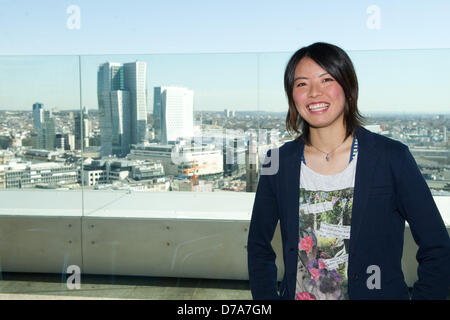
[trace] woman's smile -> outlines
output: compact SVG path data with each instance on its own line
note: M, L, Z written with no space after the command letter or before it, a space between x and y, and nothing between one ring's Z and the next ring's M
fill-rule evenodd
M313 114L320 114L325 113L328 109L330 105L328 102L314 102L307 105L307 109Z

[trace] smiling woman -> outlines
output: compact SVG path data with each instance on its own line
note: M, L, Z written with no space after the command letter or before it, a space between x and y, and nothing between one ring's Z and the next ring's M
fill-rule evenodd
M401 268L405 222L407 221L417 244L418 278L413 287L412 299L445 299L450 285L450 239L441 216L425 181L407 147L398 141L370 132L361 126L362 118L357 108L358 84L352 62L346 53L338 47L327 43L315 43L296 51L286 66L284 82L289 105L286 121L286 128L298 135L294 140L287 142L275 151L276 159L271 159L272 149L266 155L270 160L265 166L277 165L277 172L261 174L255 197L248 238L248 267L251 291L255 299L335 300L350 299L411 299ZM285 271L279 295L277 291L277 271L274 252L271 243L278 220L280 225ZM365 280L363 274L370 274Z

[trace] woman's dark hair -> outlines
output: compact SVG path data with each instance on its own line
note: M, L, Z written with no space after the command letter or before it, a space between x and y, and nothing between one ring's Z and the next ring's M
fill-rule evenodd
M287 131L291 134L300 134L296 139L303 137L304 142L310 145L310 128L308 123L301 118L297 110L293 97L293 91L295 74L295 70L300 60L306 57L310 58L331 75L342 87L345 95L344 120L346 127L346 138L354 133L355 128L363 123L364 118L360 113L357 107L358 89L358 83L355 71L352 63L348 55L340 48L331 44L318 42L302 48L295 52L287 64L284 76L284 87L288 99L289 109L286 118L286 125Z

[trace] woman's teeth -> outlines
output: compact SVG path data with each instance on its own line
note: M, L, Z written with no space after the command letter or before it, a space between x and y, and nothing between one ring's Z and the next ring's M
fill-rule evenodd
M319 104L309 105L308 108L309 110L314 111L318 111L323 110L329 107L329 104L321 103L323 104Z

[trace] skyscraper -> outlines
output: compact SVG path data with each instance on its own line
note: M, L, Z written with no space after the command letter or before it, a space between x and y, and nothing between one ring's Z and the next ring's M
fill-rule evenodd
M147 121L146 62L135 62L122 64L108 62L100 65L98 72L98 87L99 121L101 136L101 155L104 156L114 154L120 156L124 156L129 153L130 145L142 142L145 140L147 128Z
M111 92L124 89L123 84L123 69L120 63L114 63L108 62L100 65L97 76L97 90L99 114L99 124L101 136L101 147L100 152L101 156L112 155L112 142L113 138L112 119Z
M246 192L256 192L259 178L259 165L258 160L259 162L256 137L250 135L246 152Z
M55 131L56 127L55 120L52 115L50 111L43 111L43 119L41 127L38 131L38 143L36 147L40 149L54 150L56 145L56 133Z
M130 93L131 109L131 143L134 144L140 143L145 141L147 130L147 99L146 76L146 62L138 61L124 64L124 88Z
M109 102L111 106L112 132L113 132L112 139L112 154L120 156L125 156L129 153L132 141L131 140L131 134L133 130L133 126L130 118L131 116L131 110L130 95L128 91L121 90L111 91Z
M85 107L82 112L76 112L74 118L74 129L75 145L75 149L80 150L83 148L89 147L89 137L90 127L89 116Z
M33 104L33 122L34 128L37 132L41 128L43 120L43 104L37 102Z
M193 120L193 91L185 88L177 87L165 87L161 94L161 127L162 143L166 144L170 141L174 141L181 137L191 137L194 135Z
M51 111L44 111L42 103L33 103L33 121L34 131L31 135L33 147L39 149L54 150L56 143L56 131L55 133L56 125L55 120L52 115Z
M161 98L161 94L165 89L165 87L164 87L158 86L160 87L154 87L154 92L153 99L154 97L153 106L153 127L155 131L155 135L157 140L161 141L161 113L162 113L161 109L162 103Z
M156 117L160 117L161 113L161 92L164 91L164 87L154 87L154 97L153 112L153 116Z

